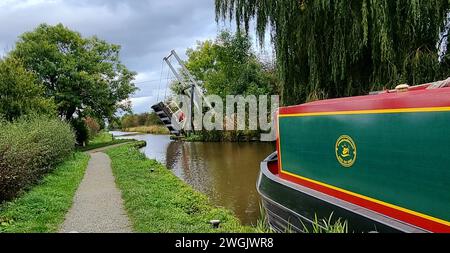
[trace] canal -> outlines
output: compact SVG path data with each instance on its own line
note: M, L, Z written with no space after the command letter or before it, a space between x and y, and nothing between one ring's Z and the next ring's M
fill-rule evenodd
M163 164L177 176L197 190L202 192L208 196L215 205L224 207L233 211L241 221L245 225L255 224L260 215L259 210L259 197L256 188L256 183L259 171L260 162L275 150L275 145L270 143L261 143L257 142L249 143L211 143L171 141L168 135L154 135L148 134L118 137L125 133L119 132L111 132L119 138L131 138L139 140L143 140L147 142L147 146L141 150L149 159L155 159Z

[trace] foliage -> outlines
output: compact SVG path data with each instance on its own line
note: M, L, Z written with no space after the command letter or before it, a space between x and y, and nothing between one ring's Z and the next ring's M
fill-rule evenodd
M208 131L204 130L202 131L198 131L194 134L192 134L185 138L185 141L192 142L248 142L255 141L260 139L260 132L255 130L246 130L240 131L242 130L228 131Z
M347 0L280 0L276 1L266 0L215 0L217 21L228 18L235 19L238 27L244 26L248 32L251 20L255 20L257 34L262 44L266 31L270 29L277 57L277 65L282 81L282 103L289 105L322 98L365 94L371 90L394 86L399 83L418 84L445 79L450 73L449 63L450 58L446 48L450 23L448 19L449 9L449 0L416 1L406 0L361 0L357 1Z
M121 122L121 118L119 117L115 116L108 119L108 130L112 131L122 129Z
M78 146L84 146L88 144L89 136L89 130L84 120L79 118L72 118L70 122L71 125L75 131L76 142Z
M259 233L273 233L275 232L271 227L269 223L268 217L265 209L261 203L259 207L260 209L260 217L257 221L257 223L255 227L255 230Z
M0 88L1 92L0 97L0 113L5 119L10 121L18 118L23 115L35 113L36 114L56 114L55 105L52 99L45 98L44 87L40 85L35 76L32 72L26 70L18 60L10 57L5 59L0 59Z
M45 176L41 183L33 188L22 196L10 202L6 202L0 205L0 232L15 233L57 232L60 225L64 220L65 215L72 205L75 193L82 179L89 160L89 155L82 153L75 153L73 157L66 159L66 161L56 167L54 171Z
M129 114L125 115L121 118L121 125L122 129L126 129L132 127L136 127L140 124L138 124L137 116Z
M84 122L88 130L88 133L89 139L94 139L92 138L96 137L99 132L101 128L100 124L98 122L95 118L90 117L86 117L84 120Z
M277 80L275 75L269 64L263 64L252 51L250 37L239 31L234 35L227 31L222 31L217 37L214 42L209 40L203 42L199 42L195 49L188 49L186 53L188 57L186 66L194 77L203 87L208 95L218 95L224 98L228 95L256 95L277 94ZM180 85L175 83L172 87L175 93L180 93Z
M156 114L157 113L151 112L153 113L132 114L130 114L124 115L121 119L121 125L122 129L126 129L141 126L148 126L163 125L163 124L159 118Z
M348 222L341 219L341 218L337 219L333 219L333 212L328 219L318 219L317 214L311 224L305 225L301 219L300 222L303 226L302 233L311 233L315 234L320 233L348 233ZM273 233L275 232L271 226L270 226L267 214L265 209L260 203L260 212L261 216L258 220L255 228L258 233ZM288 226L284 232L285 233L293 233L292 226L288 221Z
M150 112L149 118L146 124L149 125L164 125L164 124L156 113L152 112L151 114Z
M139 232L176 232L180 233L193 232L197 233L206 232L252 232L253 228L241 226L238 219L228 211L222 208L217 208L212 206L206 196L194 190L178 178L164 166L154 160L149 160L140 152L135 148L127 145L107 150L107 154L111 157L113 172L116 178L116 183L121 190L124 201L125 207L132 222L134 231ZM213 229L208 221L218 219L221 223L219 229Z
M58 119L41 116L39 117L24 117L12 122L0 122L0 202L13 198L23 190L35 183L46 173L52 169L57 164L63 161L73 150L75 141L73 132L71 127L67 124Z
M323 219L319 220L316 214L312 224L312 229L310 229L305 225L303 223L303 232L306 233L348 233L348 222L346 221L342 221L341 218L340 218L336 220L333 219L333 212L328 219Z
M220 32L215 41L208 40L203 42L199 42L195 49L188 49L186 53L188 57L186 64L187 68L205 91L206 95L219 95L223 100L225 106L225 100L227 95L241 95L245 96L252 95L258 96L263 95L279 94L279 81L277 77L275 68L269 63L265 63L260 60L252 50L251 38L244 33L239 31L233 34L227 31ZM250 141L255 138L259 138L259 131L197 131L195 136L191 136L186 139L189 141L208 141L212 142L223 141ZM179 83L174 83L171 87L174 93L180 94L184 88Z
M108 43L95 37L83 38L79 33L72 31L60 24L53 26L42 24L33 31L25 33L21 36L14 49L10 54L23 62L26 69L35 72L39 81L43 83L47 96L54 98L60 116L70 120L76 115L81 118L87 115L100 119L109 118L119 109L128 109L125 103L119 103L128 98L136 89L132 83L135 73L127 69L119 60L120 46Z

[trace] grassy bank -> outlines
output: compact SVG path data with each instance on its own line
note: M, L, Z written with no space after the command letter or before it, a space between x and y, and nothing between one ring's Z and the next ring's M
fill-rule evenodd
M136 132L141 133L154 134L165 135L169 134L169 130L164 126L160 125L153 125L149 126L142 126L127 128L122 131L129 132Z
M0 232L22 233L37 232L57 232L59 226L64 220L64 216L71 206L74 195L77 188L83 177L89 158L88 154L80 153L75 153L73 157L69 158L61 164L53 171L45 176L41 183L26 193L12 201L4 203L0 207Z
M184 233L193 232L197 233L206 232L254 232L254 228L242 226L237 218L229 211L223 208L217 208L211 205L211 204L206 196L194 190L174 175L166 168L156 161L148 159L131 144L109 149L106 153L111 157L113 171L116 178L116 182L122 193L128 214L133 224L134 231L139 232L179 232ZM209 223L209 220L220 220L221 224L219 229L213 229Z
M189 136L184 139L185 141L190 142L249 142L260 141L260 135L261 133L257 131L252 131L246 130L244 131L197 131L196 133Z
M88 145L85 147L81 147L80 146L79 151L87 151L91 150L105 147L117 144L125 143L133 141L134 140L128 139L114 139L113 135L107 132L101 132L93 139L89 141Z

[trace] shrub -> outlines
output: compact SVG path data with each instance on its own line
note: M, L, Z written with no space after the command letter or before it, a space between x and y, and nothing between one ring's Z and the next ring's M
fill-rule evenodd
M152 112L153 113L132 114L128 114L123 116L120 120L119 124L123 130L130 128L145 126L161 126L165 124L160 120L160 119L156 113Z
M75 132L76 138L76 143L80 146L86 146L89 138L89 130L84 120L77 118L71 120L71 124Z
M96 135L97 136L101 128L101 127L97 120L91 117L86 117L84 120L86 126L88 130L89 139L93 139Z
M136 116L134 115L124 115L121 121L121 125L123 129L134 127L136 127L140 124L138 124L138 120Z
M0 121L0 202L13 198L23 190L35 183L46 173L63 160L73 151L75 139L73 131L69 124L65 123L58 119L52 118L45 116L35 116L31 117L23 117L13 122Z

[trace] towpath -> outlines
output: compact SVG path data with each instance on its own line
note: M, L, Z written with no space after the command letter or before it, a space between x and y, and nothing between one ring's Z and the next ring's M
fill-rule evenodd
M127 233L132 232L131 224L124 209L123 202L120 191L115 184L115 179L112 172L111 162L108 156L102 152L105 149L99 149L90 152L91 157L84 177L76 193L72 207L66 215L65 220L60 229L61 233L79 232L80 233Z

